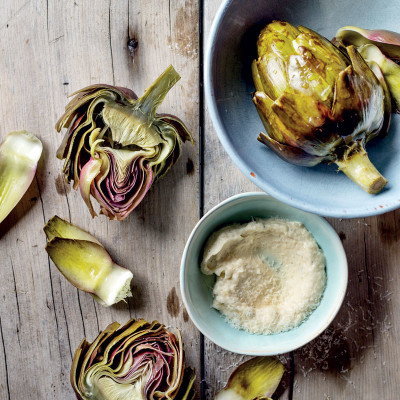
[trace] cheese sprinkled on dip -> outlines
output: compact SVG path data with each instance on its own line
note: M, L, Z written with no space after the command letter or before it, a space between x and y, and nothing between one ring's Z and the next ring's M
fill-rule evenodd
M318 305L325 289L326 283L325 256L312 236L302 223L276 218L258 219L246 224L235 224L222 228L211 235L205 246L201 269L204 274L217 276L213 291L214 298L213 307L220 311L233 326L257 334L271 334L289 330L301 324Z

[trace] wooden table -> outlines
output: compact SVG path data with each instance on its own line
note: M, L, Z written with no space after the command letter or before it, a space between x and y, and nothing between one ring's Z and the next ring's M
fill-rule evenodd
M230 160L216 137L204 101L201 67L210 26L221 0L64 0L2 0L0 7L0 137L13 130L26 129L38 135L44 143L44 151L35 180L19 205L0 226L1 281L0 324L0 399L22 400L73 399L74 395L69 383L69 372L74 351L84 336L91 340L111 322L141 317L179 327L183 333L188 363L197 369L196 385L202 399L213 399L235 366L247 358L223 350L204 338L190 321L182 303L178 278L181 255L188 235L201 215L219 202L234 194L259 190L244 177ZM62 136L55 132L54 125L68 101L67 97L76 90L93 83L108 83L133 88L139 95L169 64L173 64L183 79L171 90L161 108L182 118L196 138L195 146L185 145L181 159L168 175L153 187L141 205L124 222L110 221L104 216L92 219L79 194L64 182L61 174L62 162L56 159L55 153ZM400 338L400 282L399 211L377 217L348 220L329 219L342 239L349 261L349 288L341 311L330 327L319 337L304 348L281 357L287 368L280 399L326 400L331 399L395 400L399 398ZM61 276L44 251L46 241L42 227L55 213L96 235L119 263L129 268L134 274L133 299L110 308L101 307L88 295L75 289ZM139 45L133 63L127 47L128 38L137 38Z

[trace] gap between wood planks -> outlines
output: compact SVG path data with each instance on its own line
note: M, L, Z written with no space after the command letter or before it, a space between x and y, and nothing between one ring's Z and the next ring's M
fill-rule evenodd
M203 91L204 83L204 74L203 70L204 62L204 49L203 14L204 7L203 0L199 0L199 14L198 12L199 20L199 64L199 220L204 214L204 172L203 168L204 162L204 139L203 135L204 123L204 95ZM205 399L206 382L205 381L205 355L204 336L200 331L200 364L201 368L200 375L200 393L201 399Z

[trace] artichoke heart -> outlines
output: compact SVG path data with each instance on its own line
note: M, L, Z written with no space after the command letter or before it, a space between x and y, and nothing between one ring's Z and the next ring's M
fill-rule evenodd
M286 161L302 166L314 166L323 161L336 163L347 176L369 193L378 193L388 182L376 169L369 160L364 148L365 144L374 137L387 132L390 121L390 96L385 83L380 80L369 67L354 46L348 46L343 52L325 38L308 28L301 26L295 27L284 21L273 21L261 31L257 42L258 58L252 63L252 74L256 90L252 97L267 132L259 135L258 140L270 148Z
M59 133L64 126L67 131L57 153L58 159L65 159L63 171L66 182L74 181L74 189L80 188L80 192L92 216L97 216L91 201L92 196L100 205L100 212L111 219L124 220L142 200L153 183L167 173L177 160L181 152L181 142L188 140L193 141L192 136L179 118L168 114L156 114L157 109L168 92L181 77L170 65L139 99L130 89L102 84L93 85L80 90L66 107L65 113L56 124L56 129Z

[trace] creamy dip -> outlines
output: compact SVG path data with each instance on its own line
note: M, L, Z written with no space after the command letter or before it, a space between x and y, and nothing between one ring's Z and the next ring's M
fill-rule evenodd
M206 244L201 265L202 272L207 275L216 274L216 280L213 290L214 299L213 307L220 311L232 325L252 333L263 334L276 333L289 330L297 326L318 306L326 285L325 257L312 235L301 223L277 218L258 219L246 224L235 224L222 228L211 235Z

